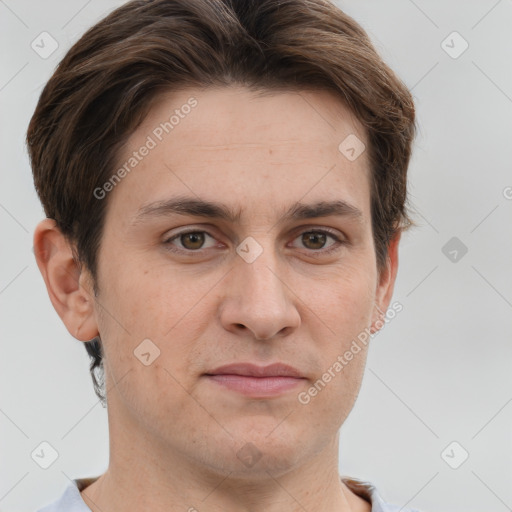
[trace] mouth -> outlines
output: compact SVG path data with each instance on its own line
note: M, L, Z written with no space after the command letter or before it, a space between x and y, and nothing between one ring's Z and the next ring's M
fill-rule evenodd
M305 379L297 369L282 363L277 363L263 367L248 363L237 363L223 366L204 374L211 382L224 388L247 396L264 398L279 395L296 387L303 383Z

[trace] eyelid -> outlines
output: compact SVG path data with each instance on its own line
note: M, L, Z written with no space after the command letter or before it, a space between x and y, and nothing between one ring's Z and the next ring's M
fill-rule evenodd
M173 240L179 240L180 236L181 236L193 233L203 233L208 236L214 240L217 240L207 229L198 227L194 228L185 229L176 233L172 234L171 236L167 235L164 238L163 243L166 245L172 245ZM202 249L194 250L178 248L175 250L168 249L174 252L188 253L190 254L197 253L201 253L206 249Z
M318 256L327 254L340 248L340 246L348 244L350 242L344 234L327 227L311 225L303 225L293 230L293 241L303 234L311 232L325 234L333 239L334 243L329 246L325 249L316 249L318 250L304 248L303 251L306 251L309 255ZM199 226L195 226L185 228L181 231L175 233L170 236L165 236L163 242L166 245L172 246L172 242L181 236L192 233L203 233L216 241L216 237L210 233L209 228ZM202 254L204 251L213 247L203 249L199 249L195 250L178 248L174 249L166 249L172 252L180 253L189 255L198 254Z
M302 249L306 251L308 256L318 257L329 254L338 250L344 245L348 244L348 239L344 234L340 235L339 232L326 227L306 226L301 226L293 240L297 239L300 235L311 232L316 233L321 233L331 237L335 242L326 248L314 250Z

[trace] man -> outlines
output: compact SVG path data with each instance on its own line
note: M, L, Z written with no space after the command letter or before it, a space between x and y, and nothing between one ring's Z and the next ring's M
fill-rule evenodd
M96 392L107 403L110 438L110 464L103 476L73 481L59 500L43 511L316 511L390 511L371 485L338 475L338 434L356 399L364 370L369 337L383 326L397 273L399 236L409 223L406 208L406 178L414 132L414 107L410 93L378 56L362 28L332 4L319 0L260 1L232 0L139 0L127 3L89 30L69 51L43 91L28 130L27 140L37 189L47 216L35 229L35 256L54 306L70 333L87 345Z

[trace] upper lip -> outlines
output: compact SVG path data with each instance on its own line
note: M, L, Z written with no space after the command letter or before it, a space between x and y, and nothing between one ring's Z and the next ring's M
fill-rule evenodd
M280 362L265 366L260 366L250 363L236 363L224 365L206 373L206 375L215 375L226 374L259 377L288 377L303 378L298 369Z

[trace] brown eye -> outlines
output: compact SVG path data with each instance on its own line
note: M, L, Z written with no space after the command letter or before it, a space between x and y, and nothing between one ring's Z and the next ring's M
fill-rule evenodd
M293 247L303 249L310 256L317 257L321 257L340 250L344 246L348 244L348 241L338 235L338 234L325 229L312 229L312 230L301 232L294 240Z
M164 241L164 244L168 250L174 252L187 253L191 254L195 252L201 253L201 250L211 248L215 246L215 238L206 232L202 231L187 231L175 235ZM211 240L208 245L204 245L208 243L208 237Z
M302 234L302 242L304 246L310 249L315 250L322 249L325 245L327 238L326 234L322 232L306 232Z
M204 242L205 238L204 233L200 232L191 232L180 235L180 240L182 244L186 249L195 250L200 249Z

